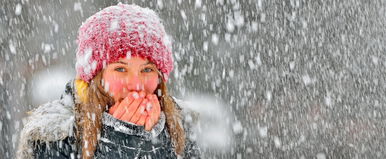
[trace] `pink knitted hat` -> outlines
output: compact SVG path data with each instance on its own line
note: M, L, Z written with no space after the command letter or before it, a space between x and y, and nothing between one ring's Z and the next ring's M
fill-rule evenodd
M173 68L173 61L171 51L171 43L157 14L153 11L147 8L142 8L136 5L118 4L118 5L105 8L87 19L82 25L79 30L77 42L78 46L76 60L76 67L77 75L84 81L89 82L101 70L110 63L118 61L120 58L130 56L139 56L147 59L154 64L162 73L165 81L168 77Z

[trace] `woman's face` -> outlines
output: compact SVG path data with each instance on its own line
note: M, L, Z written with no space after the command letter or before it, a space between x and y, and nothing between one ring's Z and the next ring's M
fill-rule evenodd
M151 63L146 59L139 57L133 57L129 58L122 58L118 61L114 63L109 64L104 70L103 75L103 81L105 90L113 97L116 102L122 100L127 96L129 92L134 91L144 91L148 94L153 94L155 91L159 83L159 76L158 71L155 65Z

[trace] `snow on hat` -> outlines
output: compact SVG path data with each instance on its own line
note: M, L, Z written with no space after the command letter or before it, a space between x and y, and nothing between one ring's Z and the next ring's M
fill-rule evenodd
M162 74L166 81L173 68L173 60L171 52L171 43L158 15L153 11L147 8L142 8L136 5L118 4L118 5L108 7L98 12L87 19L82 25L79 30L77 42L78 46L76 57L76 71L78 76L83 80L88 82L101 70L110 63L118 61L120 58L125 57L139 56L147 59L151 62L155 64Z

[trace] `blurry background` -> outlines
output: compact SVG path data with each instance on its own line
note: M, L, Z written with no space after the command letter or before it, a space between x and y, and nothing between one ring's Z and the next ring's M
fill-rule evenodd
M85 19L101 9L119 2L136 4L154 9L163 20L166 30L172 36L175 65L169 84L174 95L183 99L190 97L202 112L217 112L201 121L205 129L201 129L204 158L386 158L386 92L386 47L386 1L345 0L341 1L273 0L179 0L175 1L159 0L116 1L80 0L1 0L0 7L0 155L6 158L14 158L14 152L18 142L18 134L23 126L22 118L26 116L26 112L41 104L60 97L66 82L75 77L74 73L77 29Z

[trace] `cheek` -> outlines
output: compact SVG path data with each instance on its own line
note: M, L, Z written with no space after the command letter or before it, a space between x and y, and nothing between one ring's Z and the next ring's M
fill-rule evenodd
M118 79L118 78L111 77L107 77L105 82L106 82L106 87L108 87L107 91L113 95L113 96L117 96L118 97L122 94L123 90L123 89L125 85L123 81Z
M112 93L115 95L119 95L123 90L124 86L124 83L120 81L112 81L110 84L110 89L109 89L111 92Z
M158 77L159 76L151 76L153 77L149 77L145 79L144 87L146 92L148 93L152 93L151 94L155 92L153 91L155 91L157 87L159 82Z

